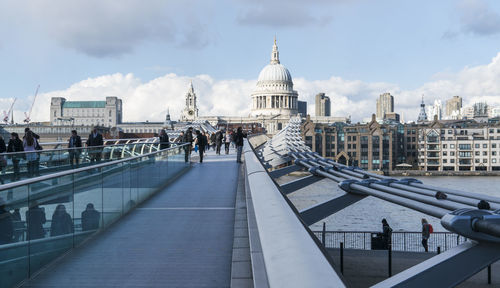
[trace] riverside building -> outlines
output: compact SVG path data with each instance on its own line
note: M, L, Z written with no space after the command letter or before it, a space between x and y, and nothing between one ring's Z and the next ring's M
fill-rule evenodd
M490 125L469 120L459 121L438 121L434 120L429 126L419 130L418 141L418 155L419 169L427 171L500 171L500 125Z

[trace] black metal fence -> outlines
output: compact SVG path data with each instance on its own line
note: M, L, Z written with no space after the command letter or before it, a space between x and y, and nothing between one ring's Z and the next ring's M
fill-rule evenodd
M314 233L321 242L324 237L324 244L326 248L339 248L342 241L345 249L350 249L371 250L373 245L375 244L378 232L358 231L314 231ZM392 234L392 251L417 252L424 252L424 249L421 243L422 237L420 232L398 232L394 231ZM435 232L430 235L428 242L428 250L436 253L439 246L441 252L445 251L459 245L467 240L465 237L449 232Z

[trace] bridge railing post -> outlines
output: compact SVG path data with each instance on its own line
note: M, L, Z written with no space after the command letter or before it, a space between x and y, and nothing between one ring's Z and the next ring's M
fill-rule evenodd
M343 260L344 256L343 258L344 247L344 243L342 242L340 242L340 270L343 275L344 273L344 258Z
M389 277L392 277L392 243L389 243L388 246L388 273Z
M487 270L487 276L488 284L491 284L491 265L488 265Z
M326 235L326 224L327 223L323 222L322 238L323 247L324 245L326 248L326 243L325 241L326 237L325 233Z

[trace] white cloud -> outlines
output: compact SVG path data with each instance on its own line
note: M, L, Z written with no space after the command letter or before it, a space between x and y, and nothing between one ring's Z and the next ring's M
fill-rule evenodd
M21 24L30 25L42 33L51 37L60 45L94 57L117 57L133 51L135 47L149 41L157 41L161 43L168 43L178 46L198 49L204 47L212 42L213 34L204 22L212 7L209 2L196 3L192 0L176 1L148 0L147 2L136 0L110 1L91 0L81 1L47 0L41 0L28 3L15 2L9 3L5 13L0 12L0 17L7 13L16 15L16 18L10 16L7 22L11 25L17 25L21 19L27 19Z
M105 96L117 96L124 100L124 121L163 121L168 107L174 120L179 118L184 102L184 97L190 80L192 80L199 100L200 115L247 116L250 111L250 95L256 84L256 80L244 80L240 79L218 80L208 75L200 75L192 77L168 74L144 83L132 74L113 74L84 80L74 84L65 90L43 93L39 95L32 116L33 121L47 121L49 117L50 97L64 97L68 100L103 100ZM433 80L414 90L405 90L395 84L378 82L370 83L354 80L346 80L339 77L332 77L328 79L311 81L303 78L294 78L294 85L299 94L299 99L308 101L308 112L314 115L314 97L316 93L323 92L332 97L332 112L334 116L352 116L353 121L360 121L375 112L375 100L381 93L390 92L395 98L395 111L404 115L405 120L413 120L417 117L422 94L425 94L425 102L429 104L436 99L445 100L455 95L463 96L465 106L480 101L486 101L491 105L500 105L500 52L489 64L466 68L456 73L437 74ZM21 110L27 110L32 99L22 99L15 105ZM1 99L0 110L7 110L12 99ZM20 120L23 111L16 111L16 120Z

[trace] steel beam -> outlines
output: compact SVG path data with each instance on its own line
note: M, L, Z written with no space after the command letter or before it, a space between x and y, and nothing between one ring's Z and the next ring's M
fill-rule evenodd
M310 175L287 183L280 186L281 190L284 194L289 194L295 192L295 191L305 187L323 179L322 177L314 176L315 175Z
M269 172L269 175L273 178L278 178L282 176L286 175L290 173L298 171L303 169L303 168L297 165L292 165L282 168Z
M365 198L367 196L361 195L345 193L343 193L332 199L301 211L300 210L300 215L302 219L308 226L313 224L343 209Z
M466 242L443 253L433 257L394 276L371 287L373 288L394 287L416 288L427 287L454 287L461 283L496 261L500 258L500 245L481 243Z

